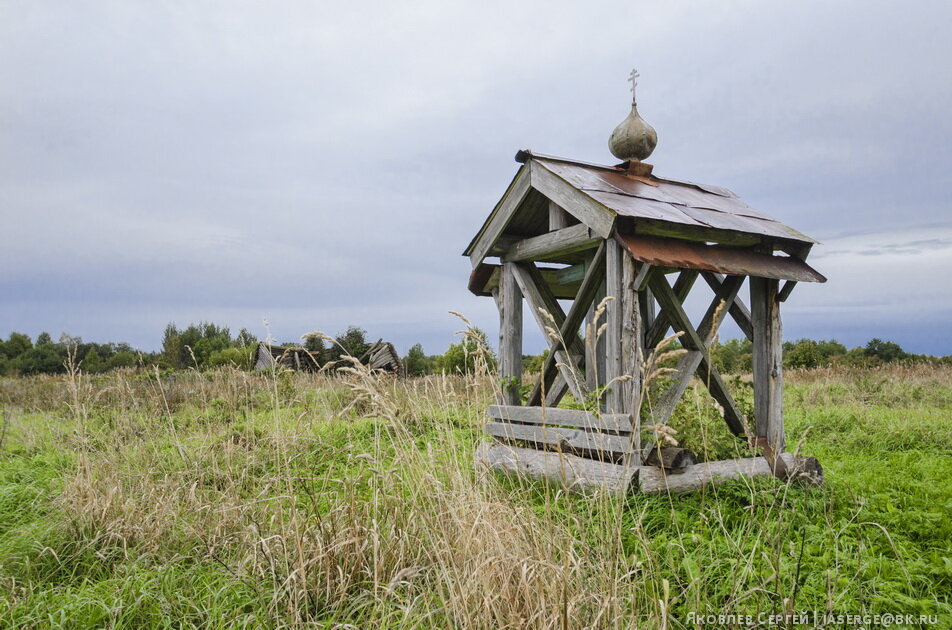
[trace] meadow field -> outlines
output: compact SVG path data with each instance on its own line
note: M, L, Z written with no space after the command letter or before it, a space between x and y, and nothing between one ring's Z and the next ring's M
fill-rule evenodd
M235 370L119 373L0 378L0 628L669 628L772 627L768 616L807 610L830 615L924 615L913 627L952 628L952 367L892 366L879 369L825 369L785 373L787 442L821 461L827 478L824 487L802 487L767 478L736 481L687 496L580 497L536 484L498 478L474 467L473 456L493 386L488 376L399 379L357 372L339 377L293 373L252 373ZM707 458L744 455L747 449L729 435L710 403L694 388L671 421L683 443ZM697 615L753 615L750 622L700 622ZM825 627L862 627L830 618Z

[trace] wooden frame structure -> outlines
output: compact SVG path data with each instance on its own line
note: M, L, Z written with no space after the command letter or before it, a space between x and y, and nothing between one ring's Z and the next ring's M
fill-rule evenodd
M825 282L825 278L804 262L815 241L745 204L727 189L654 177L650 165L632 161L611 168L521 151L515 157L522 165L503 197L464 253L473 263L469 286L472 293L494 297L500 313L499 357L501 390L499 404L489 408L486 432L494 440L479 447L476 457L493 469L556 481L575 489L607 488L615 492L691 490L707 482L744 474L807 475L818 480L823 474L816 460L784 453L780 305L799 282ZM666 423L694 377L699 377L721 409L729 431L751 443L763 457L695 464L692 454L653 445L642 429ZM709 355L709 347L723 320L730 316L753 344L754 418L745 418ZM679 332L682 349L671 384L657 395L648 417L641 418L643 361L672 330ZM524 405L521 399L523 312L524 303L543 332L551 349ZM697 326L682 306L700 278L713 291L713 299ZM598 412L573 411L557 407L567 392L579 401L597 395ZM740 292L749 278L749 308ZM559 302L572 300L566 311Z

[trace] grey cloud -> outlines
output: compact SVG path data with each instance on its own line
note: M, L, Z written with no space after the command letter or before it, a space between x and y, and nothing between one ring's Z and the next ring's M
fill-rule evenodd
M941 5L913 5L898 13L890 3L710 3L688 6L612 2L586 6L567 2L365 5L203 2L175 5L104 2L8 4L0 29L0 199L3 234L0 333L65 329L88 338L125 339L154 348L164 322L219 318L233 327L255 327L266 314L282 340L316 327L334 332L353 322L407 346L421 340L431 353L445 349L458 325L446 311L462 310L495 336L494 305L465 291L469 262L459 256L516 171L511 155L521 147L597 162L608 162L607 135L626 112L626 77L632 64L641 69L640 108L661 136L653 162L660 174L730 187L748 202L823 241L814 252L818 262L899 256L902 249L942 253L922 235L887 244L842 240L860 226L881 234L947 220L951 77L944 63L952 51L942 28L952 11ZM847 283L860 281L860 266L846 265L850 275L791 297L788 332L798 307L820 306ZM855 305L825 319L806 316L812 336L824 336L850 317ZM879 337L900 329L902 300L896 299ZM947 295L930 307L937 314L949 308Z

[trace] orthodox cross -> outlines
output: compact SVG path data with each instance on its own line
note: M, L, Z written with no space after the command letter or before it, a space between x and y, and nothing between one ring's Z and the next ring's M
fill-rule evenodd
M636 94L637 78L640 76L636 69L633 69L630 74L628 80L631 84L632 100L633 103L636 103Z

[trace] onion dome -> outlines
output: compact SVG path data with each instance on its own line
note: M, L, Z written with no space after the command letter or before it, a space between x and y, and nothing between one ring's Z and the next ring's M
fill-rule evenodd
M632 84L632 100L631 111L626 119L621 122L612 132L609 142L609 147L612 154L620 160L637 162L646 159L653 151L657 143L657 133L648 123L641 118L638 112L635 96L638 74L636 70L632 70L629 80Z

